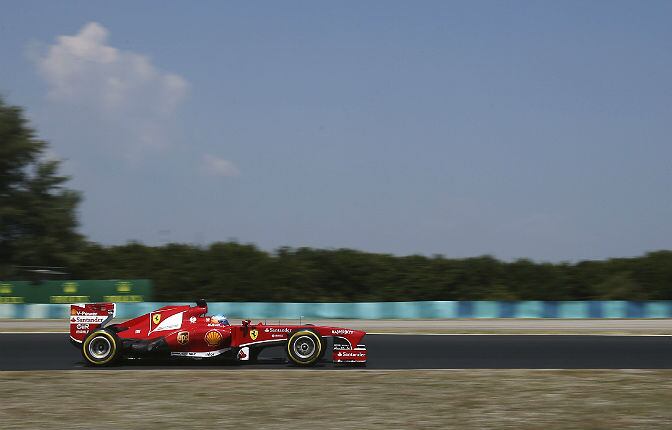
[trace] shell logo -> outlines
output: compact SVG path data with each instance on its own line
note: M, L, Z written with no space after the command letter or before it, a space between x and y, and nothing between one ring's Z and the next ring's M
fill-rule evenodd
M215 330L210 330L205 334L204 339L208 345L213 347L219 345L219 344L222 340L223 337L221 333Z
M77 312L75 308L71 308L71 312L70 312L72 316L77 315Z

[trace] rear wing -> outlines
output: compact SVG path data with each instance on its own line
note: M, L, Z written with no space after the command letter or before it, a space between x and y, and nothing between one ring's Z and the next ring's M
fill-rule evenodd
M81 343L91 331L97 328L105 326L116 314L116 304L112 303L89 303L87 304L73 304L70 308L70 336L71 340L77 343Z

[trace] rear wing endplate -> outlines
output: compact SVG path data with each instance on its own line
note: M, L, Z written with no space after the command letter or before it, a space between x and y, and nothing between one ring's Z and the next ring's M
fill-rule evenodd
M70 337L74 342L81 343L91 331L104 326L110 322L116 316L116 304L112 303L89 303L85 304L73 304L70 308Z

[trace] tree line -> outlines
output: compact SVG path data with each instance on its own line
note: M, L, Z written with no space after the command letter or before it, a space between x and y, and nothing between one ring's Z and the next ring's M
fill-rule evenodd
M461 259L449 259L439 256L429 257L416 255L403 257L344 249L282 248L272 252L263 251L251 244L220 242L204 247L180 244L152 247L137 243L108 247L90 243L85 247L83 263L73 271L79 279L149 278L154 281L157 301L189 301L199 297L220 301L339 301L494 300L654 300L672 299L672 251L651 252L642 257L555 264L520 260L512 262L503 262L489 256Z
M398 301L425 300L672 300L672 251L652 252L640 257L569 263L540 263L524 259L505 263L489 256L451 260L440 256L397 256L344 249L280 248L270 253L250 244L219 242L206 247L184 244L170 244L155 247L134 243L118 246L105 246L88 241L78 233L76 211L81 195L65 187L68 178L59 174L59 162L45 157L47 145L28 124L21 108L7 105L0 96L0 279L16 279L22 276L21 266L63 266L73 279L115 279L146 278L154 281L157 301L190 301L197 297L220 301Z

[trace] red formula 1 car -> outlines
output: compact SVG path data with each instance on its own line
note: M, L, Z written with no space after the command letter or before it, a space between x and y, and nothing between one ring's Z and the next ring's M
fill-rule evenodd
M229 359L244 362L255 361L262 349L272 346L284 346L288 361L298 366L313 366L327 353L328 338L333 338L332 362L365 365L367 357L366 347L360 344L365 335L363 331L335 327L304 325L267 325L262 323L252 324L250 320L245 320L239 325L231 325L222 317L206 316L208 309L205 300L198 300L195 306L166 306L149 313L122 323L107 325L115 315L116 307L114 303L103 303L71 305L70 326L70 339L74 345L81 349L85 361L94 366L106 366L125 358L168 357L199 359Z

